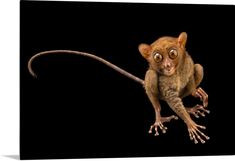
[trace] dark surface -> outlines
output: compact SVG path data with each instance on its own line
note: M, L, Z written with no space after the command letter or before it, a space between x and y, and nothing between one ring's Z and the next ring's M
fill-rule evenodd
M234 38L234 6L186 5L99 3L61 2L39 2L21 1L20 6L20 148L21 159L66 158L131 157L207 155L215 155L234 154L234 134L233 130L234 124L234 95L229 93L234 91L233 77L234 73L234 66L233 54ZM148 67L147 63L138 52L138 45L143 42L150 44L160 36L177 36L183 31L188 33L187 49L194 61L204 66L205 76L200 86L209 94L209 109L212 113L203 118L198 119L192 118L198 123L208 127L204 132L211 138L203 145L196 145L190 141L186 125L180 120L165 124L168 128L168 132L157 137L148 134L149 127L154 121L154 111L141 85L123 76L102 64L93 60L79 56L61 54L46 56L37 59L33 64L33 68L38 75L38 79L34 79L27 71L27 62L31 56L41 51L57 49L68 49L89 52L106 59L137 76L143 78ZM164 101L162 105L162 114L165 116L173 113ZM185 105L193 105L200 101L191 97L184 100Z

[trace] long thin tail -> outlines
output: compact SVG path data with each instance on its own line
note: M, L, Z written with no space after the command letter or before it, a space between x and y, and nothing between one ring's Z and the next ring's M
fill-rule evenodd
M35 54L37 55L32 56L28 62L28 69L30 73L33 77L37 77L37 76L32 69L31 65L32 65L33 60L38 57L43 55L52 54L64 53L71 54L79 55L91 58L99 61L110 67L123 75L124 75L129 78L143 85L144 83L145 82L141 79L124 70L113 64L105 60L104 59L94 55L87 53L78 51L66 50L52 50L50 51L46 51Z

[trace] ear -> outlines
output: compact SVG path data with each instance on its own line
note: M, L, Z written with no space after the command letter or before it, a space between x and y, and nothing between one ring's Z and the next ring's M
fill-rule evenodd
M178 39L178 43L180 46L181 47L185 48L186 43L187 39L187 33L186 32L182 32L179 36Z
M141 53L141 54L146 60L148 58L150 54L151 46L147 44L140 44L138 48L140 53Z

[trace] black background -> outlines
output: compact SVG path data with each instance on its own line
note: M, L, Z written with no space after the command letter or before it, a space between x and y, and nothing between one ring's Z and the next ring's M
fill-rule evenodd
M42 2L20 1L20 8L20 151L21 159L60 158L128 157L208 155L234 154L234 105L233 100L234 85L233 81L234 71L234 62L232 57L234 53L234 6L198 5L154 4L70 2ZM177 36L183 31L188 32L187 50L195 62L203 65L206 74L200 86L206 90L209 96L209 109L211 113L204 118L197 119L193 118L196 122L207 127L204 131L211 139L204 144L196 145L190 141L186 125L180 120L165 124L168 128L168 132L157 137L148 134L149 126L154 123L154 110L141 85L123 76L104 65L94 60L80 56L61 54L41 57L33 62L33 68L39 79L35 79L27 72L27 61L36 53L47 50L64 49L83 51L95 54L113 63L135 75L143 79L148 66L146 62L138 52L138 44L143 43L151 43L161 36ZM165 102L161 102L162 106L162 115L166 116L173 113ZM199 100L189 97L183 100L188 107L200 102Z

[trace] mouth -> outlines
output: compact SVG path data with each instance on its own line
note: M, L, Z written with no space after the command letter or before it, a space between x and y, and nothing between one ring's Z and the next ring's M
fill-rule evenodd
M163 74L167 76L171 76L173 73L174 75L175 69L174 67L170 67L172 68L167 68L163 69Z

